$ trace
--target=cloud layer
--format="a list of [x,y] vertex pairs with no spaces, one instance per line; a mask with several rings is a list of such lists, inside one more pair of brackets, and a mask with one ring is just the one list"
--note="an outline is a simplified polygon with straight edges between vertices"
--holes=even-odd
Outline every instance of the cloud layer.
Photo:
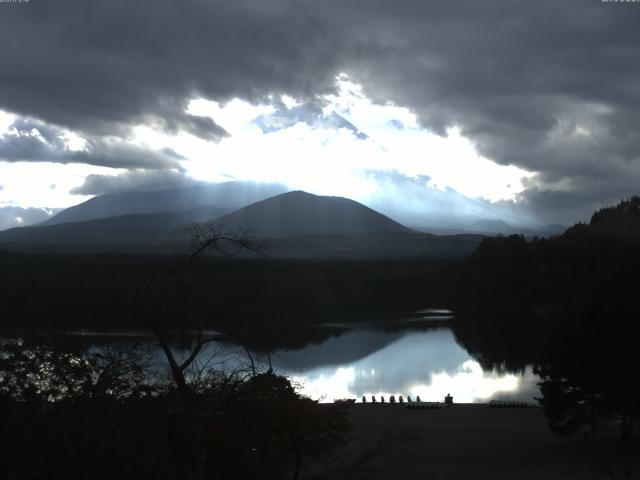
[[[39,122],[38,132],[49,142],[26,135],[0,138],[0,159],[83,163],[120,168],[175,169],[179,160],[170,151],[151,151],[131,141],[131,129],[142,124],[169,135],[185,133],[210,141],[219,141],[230,134],[215,118],[187,114],[187,106],[192,98],[206,98],[223,103],[237,97],[253,103],[274,103],[283,93],[317,109],[326,106],[326,94],[337,93],[336,75],[345,71],[375,102],[406,107],[416,114],[421,126],[443,135],[454,126],[489,160],[535,172],[513,205],[548,221],[570,221],[597,206],[637,192],[640,181],[640,38],[637,34],[640,6],[633,3],[586,2],[581,0],[521,2],[458,0],[447,2],[412,0],[389,2],[385,0],[301,0],[183,1],[155,0],[92,2],[62,0],[0,5],[0,43],[20,47],[0,49],[0,109],[18,115],[19,121]],[[74,132],[87,141],[87,149],[70,153],[44,132],[48,128]]]
[[222,136],[225,132],[209,120],[184,114],[187,100],[197,95],[222,100],[238,97],[253,100],[264,98],[273,93],[289,93],[295,96],[311,96],[332,88],[340,34],[304,2],[289,0],[246,0],[235,2],[188,0],[179,3],[169,0],[142,0],[134,4],[124,0],[88,4],[80,0],[62,0],[56,3],[38,2],[19,8],[3,7],[0,23],[0,41],[4,46],[19,42],[20,48],[3,48],[0,54],[4,74],[0,80],[0,96],[3,108],[14,113],[31,116],[76,130],[112,133],[127,129],[130,124],[155,122],[169,131],[180,129],[201,135]]
[[106,137],[90,138],[89,140],[69,138],[67,133],[61,129],[40,121],[26,120],[17,120],[9,126],[9,131],[0,136],[0,152],[4,161],[15,162],[53,162],[65,164],[72,163],[78,163],[115,168],[149,168],[158,169],[179,168],[180,156],[169,149],[155,151],[116,137]]

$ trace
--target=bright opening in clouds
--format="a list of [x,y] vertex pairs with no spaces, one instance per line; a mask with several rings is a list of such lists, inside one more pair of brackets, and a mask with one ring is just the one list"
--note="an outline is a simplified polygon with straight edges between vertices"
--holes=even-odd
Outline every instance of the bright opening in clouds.
[[[464,216],[467,225],[481,219],[543,225],[586,220],[595,209],[636,193],[640,176],[637,95],[637,9],[596,2],[539,2],[507,8],[500,2],[461,1],[459,8],[443,7],[442,2],[304,2],[248,0],[231,5],[224,2],[189,2],[178,12],[172,2],[143,2],[135,12],[124,2],[93,5],[90,17],[79,0],[54,5],[43,4],[3,8],[0,33],[5,45],[21,36],[21,48],[0,51],[3,69],[11,73],[0,80],[0,185],[28,186],[40,162],[65,164],[75,176],[74,163],[108,168],[99,174],[135,188],[153,188],[152,178],[185,180],[276,180],[293,188],[354,198],[401,220],[426,225]],[[28,178],[4,167],[5,162],[33,162]],[[27,205],[24,198],[9,198],[5,190],[0,202]],[[37,194],[50,207],[63,198]],[[112,24],[100,20],[117,18],[119,35],[113,35]],[[69,194],[66,207],[84,198]],[[80,187],[74,191],[110,192]]]
[[[117,178],[151,176],[146,166],[152,162],[165,162],[164,171],[186,180],[212,182],[233,180],[277,183],[316,194],[348,197],[365,203],[403,222],[416,225],[440,225],[446,218],[505,218],[505,211],[491,211],[491,202],[504,201],[513,202],[524,188],[523,181],[536,175],[514,166],[500,165],[479,154],[473,143],[454,125],[440,135],[423,127],[410,109],[387,102],[376,102],[366,96],[361,86],[342,74],[336,77],[336,93],[319,97],[312,103],[286,95],[270,96],[261,103],[235,99],[223,103],[201,98],[190,100],[183,114],[216,124],[222,133],[216,141],[181,130],[170,132],[151,123],[134,126],[126,137],[89,140],[80,133],[67,129],[56,129],[45,124],[5,113],[0,118],[4,143],[21,145],[14,162],[0,162],[0,169],[5,187],[0,193],[0,204],[24,207],[67,207],[87,199],[83,186],[90,175]],[[113,165],[102,165],[101,156],[124,154],[123,169]],[[63,159],[62,163],[44,161],[48,154]],[[95,165],[82,163],[88,156]]]
[[170,147],[188,159],[183,164],[189,174],[198,180],[215,181],[224,178],[278,182],[314,193],[345,196],[365,201],[381,188],[372,172],[396,172],[412,178],[431,177],[426,186],[440,189],[451,188],[468,197],[481,197],[492,201],[510,199],[523,190],[522,179],[532,174],[516,167],[499,165],[479,155],[472,143],[461,134],[458,128],[451,127],[444,138],[421,127],[415,115],[407,108],[376,104],[364,95],[360,86],[341,76],[337,79],[339,95],[328,95],[322,98],[323,108],[317,111],[290,97],[280,99],[280,105],[253,105],[237,99],[224,105],[204,100],[193,100],[189,106],[189,113],[209,117],[231,134],[218,143],[206,142],[186,135],[176,138],[155,138],[154,147]]
[[[171,134],[148,125],[140,124],[132,130],[131,143],[141,150],[171,151],[178,159],[174,170],[193,180],[209,182],[235,180],[279,183],[315,194],[342,196],[355,199],[411,224],[439,224],[444,217],[506,218],[507,211],[491,207],[491,202],[503,201],[512,202],[524,188],[523,180],[535,178],[534,174],[514,166],[500,165],[479,154],[473,143],[456,126],[448,128],[444,134],[437,134],[421,126],[416,115],[408,108],[373,101],[364,94],[362,87],[343,74],[336,78],[336,94],[323,95],[313,103],[285,95],[271,96],[260,104],[237,99],[224,103],[200,98],[191,100],[186,107],[186,114],[214,122],[226,132],[217,142],[186,132]],[[76,138],[74,144],[80,145],[81,138]]]
[[64,164],[45,162],[35,164],[28,162],[22,162],[8,163],[0,162],[0,177],[3,183],[3,187],[0,191],[0,206],[17,206],[25,208],[33,207],[40,208],[62,208],[82,202],[92,197],[89,196],[73,194],[72,190],[79,187],[84,183],[87,176],[92,174],[111,175],[122,173],[123,170],[80,164]]

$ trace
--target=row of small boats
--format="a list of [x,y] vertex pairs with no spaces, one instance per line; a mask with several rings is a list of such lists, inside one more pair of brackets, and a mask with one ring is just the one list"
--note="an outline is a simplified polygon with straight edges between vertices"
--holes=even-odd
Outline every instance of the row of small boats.
[[[398,400],[394,395],[390,395],[388,403],[393,404],[397,403],[401,404],[405,404],[405,400],[402,395],[398,396]],[[414,403],[421,403],[420,395],[416,397],[415,402],[411,396],[407,396],[406,402],[409,404]],[[375,396],[371,396],[370,403],[378,403]],[[368,403],[366,396],[362,395],[362,403]],[[380,396],[380,399],[379,403],[385,403],[385,396]]]
[[[423,402],[418,395],[414,400],[410,395],[405,398],[401,395],[396,398],[393,394],[387,401],[384,396],[380,396],[379,399],[372,395],[368,401],[367,396],[362,396],[361,403],[364,404],[403,404],[409,409],[441,409],[453,405],[452,400],[450,403],[444,402]],[[530,408],[534,406],[533,403],[521,401],[499,400],[492,400],[486,404],[490,408]],[[340,400],[335,400],[335,403],[345,403],[352,404],[356,403],[356,399],[342,399]]]

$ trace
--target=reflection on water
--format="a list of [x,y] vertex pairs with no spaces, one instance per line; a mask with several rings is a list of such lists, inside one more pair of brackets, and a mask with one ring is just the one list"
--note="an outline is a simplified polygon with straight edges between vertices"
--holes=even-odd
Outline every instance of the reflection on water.
[[[494,399],[533,401],[540,394],[537,384],[539,380],[530,367],[519,373],[483,369],[480,363],[456,342],[453,332],[448,328],[424,328],[435,318],[450,311],[420,311],[429,322],[419,326],[411,319],[405,323],[385,324],[313,327],[304,331],[275,331],[259,333],[264,338],[271,336],[282,337],[280,345],[288,344],[294,347],[271,354],[271,364],[277,373],[287,376],[300,387],[302,393],[314,399],[329,402],[341,398],[356,398],[376,396],[419,396],[424,401],[441,401],[448,392],[456,402],[484,402]],[[209,343],[198,358],[198,368],[210,368],[231,371],[250,365],[244,346]],[[91,348],[113,343],[142,342],[152,346],[155,366],[164,371],[166,367],[166,358],[149,333],[116,334],[112,336],[88,334],[82,335],[66,335],[67,339],[75,338],[90,342]],[[175,346],[178,359],[189,355],[188,342]],[[254,357],[257,363],[266,368],[266,359]]]
[[536,376],[528,368],[523,374],[514,374],[486,371],[455,342],[452,332],[448,329],[392,332],[365,330],[354,330],[337,337],[332,337],[320,344],[308,346],[301,350],[282,352],[273,358],[273,366],[278,372],[289,376],[300,385],[303,393],[313,398],[329,401],[339,398],[357,398],[384,395],[420,396],[424,401],[440,401],[449,392],[457,402],[484,402],[493,398],[506,398],[531,401],[538,395]]

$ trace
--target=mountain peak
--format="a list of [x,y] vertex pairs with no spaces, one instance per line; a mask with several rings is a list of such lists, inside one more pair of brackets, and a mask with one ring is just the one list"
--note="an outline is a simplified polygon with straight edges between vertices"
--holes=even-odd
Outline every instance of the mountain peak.
[[319,196],[301,190],[297,190],[278,195],[255,203],[219,219],[219,223],[232,227],[249,228],[256,236],[277,237],[299,235],[409,232],[409,229],[389,218],[353,200],[342,197]]

